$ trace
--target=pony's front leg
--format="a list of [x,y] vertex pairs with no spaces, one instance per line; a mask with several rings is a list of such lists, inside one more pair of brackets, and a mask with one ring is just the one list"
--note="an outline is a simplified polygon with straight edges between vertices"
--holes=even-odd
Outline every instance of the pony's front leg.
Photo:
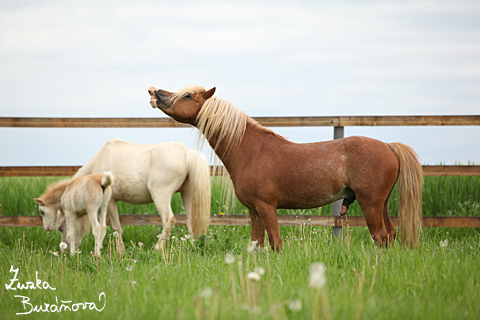
[[259,246],[263,247],[264,246],[265,234],[265,227],[261,219],[256,211],[249,209],[249,213],[251,221],[252,231],[252,241],[258,241]]
[[[277,208],[265,203],[261,203],[256,206],[256,210],[258,213],[259,217],[267,231],[268,236],[270,245],[272,249],[278,251],[282,251],[283,247],[283,243],[281,239],[280,234],[276,212],[276,209]],[[253,223],[252,225],[252,233],[253,231]]]

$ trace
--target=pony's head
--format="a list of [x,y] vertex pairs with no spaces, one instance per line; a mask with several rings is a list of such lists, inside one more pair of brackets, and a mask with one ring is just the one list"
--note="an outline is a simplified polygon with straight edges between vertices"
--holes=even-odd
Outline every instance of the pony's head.
[[60,225],[58,220],[59,214],[59,209],[57,204],[52,203],[48,203],[44,197],[40,197],[33,200],[39,205],[39,210],[41,214],[43,222],[44,227],[46,231],[51,231],[61,226]]
[[39,210],[42,216],[44,227],[46,231],[51,231],[60,227],[63,221],[58,217],[61,217],[61,198],[67,186],[70,181],[70,179],[55,182],[48,187],[46,192],[38,198],[33,199],[39,206]]
[[150,87],[148,91],[151,97],[150,103],[153,108],[158,108],[166,114],[176,120],[183,123],[187,123],[195,126],[197,122],[197,116],[201,109],[205,101],[212,97],[215,91],[215,87],[207,91],[201,86],[195,86],[193,87],[188,87],[175,92],[170,92],[165,90],[157,89],[154,87]]

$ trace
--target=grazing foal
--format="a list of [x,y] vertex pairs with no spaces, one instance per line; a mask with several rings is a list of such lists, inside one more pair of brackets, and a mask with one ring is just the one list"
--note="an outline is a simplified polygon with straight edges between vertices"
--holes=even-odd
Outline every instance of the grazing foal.
[[276,213],[276,208],[293,209],[305,209],[318,207],[345,198],[345,206],[357,200],[364,214],[372,238],[380,245],[389,245],[397,234],[388,214],[388,202],[392,189],[398,179],[401,241],[413,247],[418,243],[418,236],[421,225],[421,205],[423,178],[421,166],[414,151],[402,143],[386,143],[365,137],[351,137],[330,141],[299,144],[291,142],[259,124],[227,101],[214,96],[215,88],[206,91],[203,87],[197,86],[171,92],[150,87],[148,91],[151,97],[150,104],[174,119],[197,127],[222,161],[232,180],[236,195],[242,204],[248,208],[252,227],[252,240],[263,246],[265,229],[272,249],[281,250],[283,245],[280,235]]
[[111,197],[112,191],[111,185],[115,182],[113,176],[110,171],[103,174],[93,174],[80,178],[59,181],[49,186],[47,190],[41,197],[34,199],[39,205],[39,209],[43,219],[45,230],[50,231],[61,226],[65,221],[66,231],[66,241],[70,248],[70,252],[73,254],[76,248],[81,242],[82,237],[89,231],[89,224],[93,228],[92,232],[95,239],[95,255],[100,255],[100,251],[106,232],[106,209]]

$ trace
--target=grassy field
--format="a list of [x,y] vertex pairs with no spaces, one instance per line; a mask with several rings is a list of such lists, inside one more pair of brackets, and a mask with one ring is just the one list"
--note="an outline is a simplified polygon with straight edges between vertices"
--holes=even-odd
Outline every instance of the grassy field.
[[[60,235],[38,227],[22,228],[0,228],[0,281],[3,287],[0,297],[0,319],[29,318],[149,319],[477,319],[480,314],[480,232],[475,229],[424,229],[420,246],[416,251],[397,246],[386,250],[371,244],[367,228],[354,228],[345,230],[343,239],[332,238],[330,228],[306,226],[281,228],[285,246],[283,253],[279,254],[268,250],[249,251],[251,232],[250,227],[210,227],[208,234],[192,243],[185,239],[186,227],[175,226],[166,253],[153,252],[152,248],[161,230],[159,226],[125,226],[123,237],[128,250],[122,256],[118,252],[115,239],[109,230],[104,243],[105,247],[101,258],[90,256],[94,244],[93,235],[86,236],[77,255],[58,255]],[[424,215],[479,216],[480,180],[475,177],[427,177],[424,195]],[[0,210],[3,215],[38,215],[33,198],[38,197],[54,178],[0,178]],[[137,206],[121,204],[120,214],[157,214],[153,205]],[[321,273],[311,276],[309,267],[320,261],[325,267],[325,285],[316,281],[317,287],[311,287],[310,281],[324,277]],[[212,204],[212,213],[218,213],[224,209],[215,188]],[[182,213],[180,198],[176,196],[172,202],[175,213]],[[317,209],[280,213],[318,214]],[[350,214],[362,214],[357,205],[351,205]],[[391,201],[391,213],[396,214],[396,194]],[[237,203],[236,214],[245,210]],[[329,214],[329,208],[323,208],[320,214]],[[255,270],[261,275],[258,281],[248,279],[257,277]]]

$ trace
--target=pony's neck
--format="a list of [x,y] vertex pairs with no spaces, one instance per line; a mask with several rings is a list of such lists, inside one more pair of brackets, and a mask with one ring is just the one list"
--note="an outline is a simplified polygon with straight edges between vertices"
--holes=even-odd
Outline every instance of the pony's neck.
[[238,143],[230,144],[224,140],[218,141],[218,134],[214,134],[208,141],[210,145],[222,162],[230,174],[230,175],[234,175],[237,168],[243,168],[248,165],[249,160],[258,152],[263,145],[266,137],[271,137],[286,140],[269,129],[265,128],[249,117],[248,118],[244,135]]
[[55,204],[60,205],[61,199],[62,196],[65,191],[66,188],[71,181],[70,179],[68,180],[63,180],[56,183],[50,187],[49,188],[45,194],[45,202],[51,204]]

